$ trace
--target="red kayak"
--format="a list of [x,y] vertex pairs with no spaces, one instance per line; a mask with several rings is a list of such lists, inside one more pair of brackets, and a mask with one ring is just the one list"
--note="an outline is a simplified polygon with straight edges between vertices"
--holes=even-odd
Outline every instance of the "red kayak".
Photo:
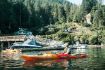
[[75,59],[82,58],[86,58],[88,56],[85,54],[81,54],[73,55],[64,53],[61,53],[57,54],[50,54],[36,55],[23,55],[20,57],[26,61],[36,61],[41,60],[39,61],[44,60],[50,60],[63,59]]

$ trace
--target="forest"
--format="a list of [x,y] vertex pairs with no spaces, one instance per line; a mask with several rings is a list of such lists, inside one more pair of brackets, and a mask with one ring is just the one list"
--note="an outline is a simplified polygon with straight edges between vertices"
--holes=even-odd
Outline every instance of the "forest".
[[[48,38],[53,38],[57,40],[61,40],[65,42],[69,42],[71,43],[76,40],[80,40],[82,43],[95,44],[104,44],[105,39],[104,35],[105,37],[105,5],[102,4],[102,0],[83,0],[81,5],[79,5],[73,4],[66,0],[0,0],[0,34],[12,34],[18,30],[18,28],[26,28],[31,31],[32,31],[34,35],[41,35],[44,37],[47,35]],[[82,31],[82,33],[78,35],[77,34],[73,32],[69,32],[65,33],[65,29],[67,30],[69,27],[71,31],[72,30],[76,28],[72,25],[75,23],[80,26],[82,27],[80,28],[86,28],[88,32],[89,30],[91,34],[84,34],[86,33]],[[91,21],[90,19],[91,24],[88,23],[87,24],[85,16],[88,14],[91,14]]]

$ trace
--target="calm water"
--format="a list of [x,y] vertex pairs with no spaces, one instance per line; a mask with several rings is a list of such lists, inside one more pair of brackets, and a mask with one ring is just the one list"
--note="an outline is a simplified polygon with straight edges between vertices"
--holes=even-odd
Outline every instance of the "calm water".
[[[0,61],[0,70],[105,70],[105,49],[87,49],[87,52],[89,56],[90,57],[82,59],[68,60],[70,61],[64,60],[52,60],[48,61],[34,62],[24,62],[24,61],[20,59],[21,60],[5,60],[3,61],[4,58],[1,58]],[[30,53],[28,52],[23,54],[32,54],[36,52],[32,52]]]

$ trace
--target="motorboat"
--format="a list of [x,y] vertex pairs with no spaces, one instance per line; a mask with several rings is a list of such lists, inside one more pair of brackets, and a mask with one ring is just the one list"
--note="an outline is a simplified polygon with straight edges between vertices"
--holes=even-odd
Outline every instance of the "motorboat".
[[13,43],[13,45],[9,47],[12,48],[41,48],[43,46],[37,42],[39,41],[36,41],[33,35],[31,34],[27,36],[26,35],[26,40],[23,42],[17,42]]
[[74,48],[76,48],[75,52],[76,54],[83,53],[87,53],[87,47],[88,49],[87,44],[80,44],[77,40],[76,44],[73,45]]
[[[41,48],[43,46],[39,45],[38,45],[34,43],[32,43],[33,41],[28,40],[22,43],[15,43],[9,48]],[[29,41],[28,42],[28,43],[25,42]]]

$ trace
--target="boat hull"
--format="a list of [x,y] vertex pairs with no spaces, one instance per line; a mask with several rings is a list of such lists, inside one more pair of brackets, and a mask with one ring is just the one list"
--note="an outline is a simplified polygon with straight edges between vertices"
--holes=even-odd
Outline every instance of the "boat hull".
[[13,46],[10,48],[43,48],[41,46],[37,46],[31,45],[20,45],[22,46],[18,45],[17,46]]
[[85,58],[88,56],[86,54],[82,54],[74,55],[67,54],[61,53],[63,54],[50,54],[36,55],[23,55],[20,57],[26,61],[36,61],[41,60],[39,61],[44,60],[50,60],[63,59],[68,59],[66,60],[72,59]]

